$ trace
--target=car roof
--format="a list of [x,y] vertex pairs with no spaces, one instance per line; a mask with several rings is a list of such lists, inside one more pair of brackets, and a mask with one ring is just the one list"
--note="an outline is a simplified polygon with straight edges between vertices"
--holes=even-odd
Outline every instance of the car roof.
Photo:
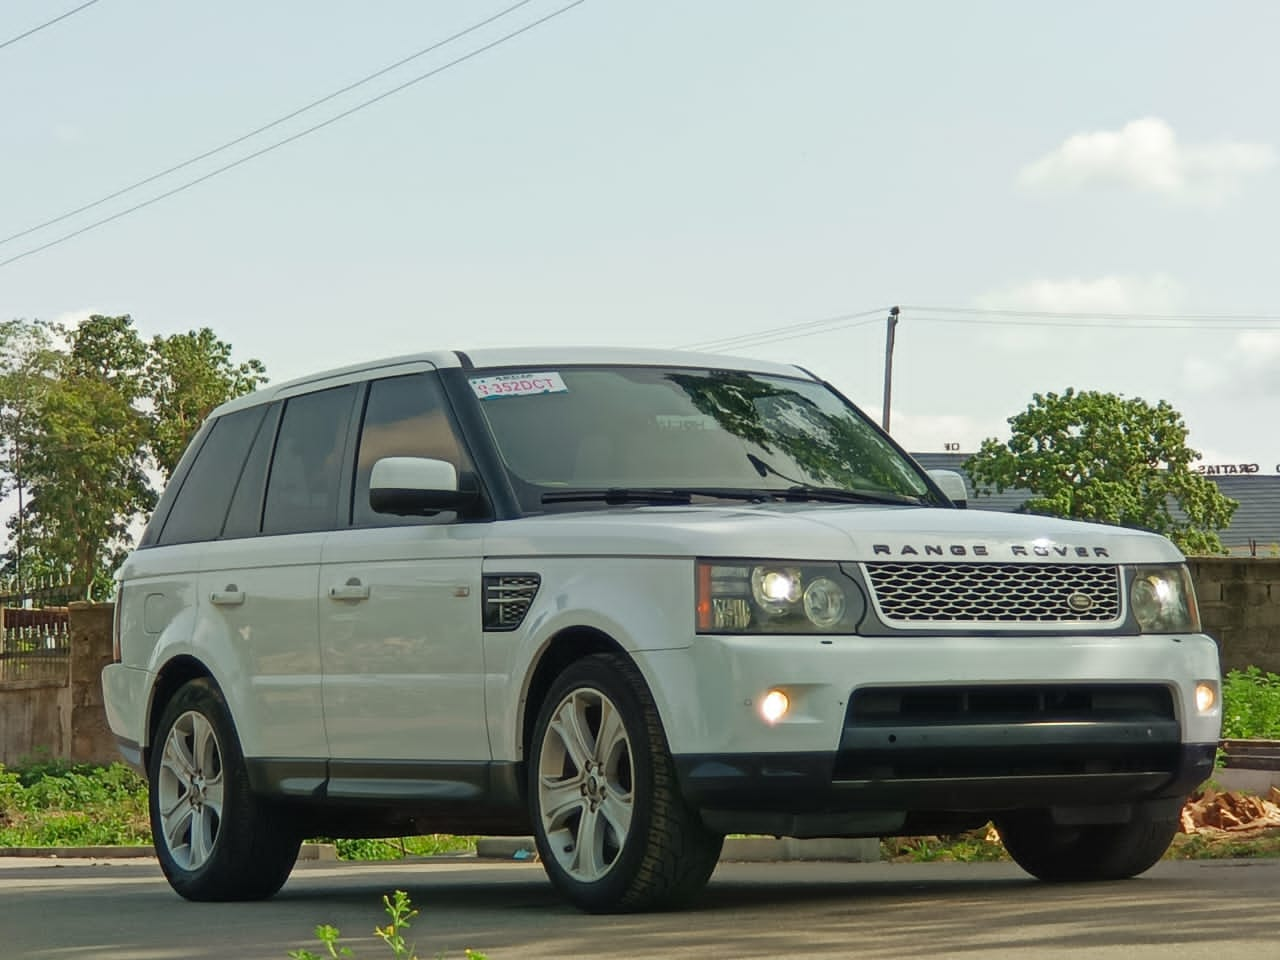
[[602,365],[663,366],[724,369],[779,376],[818,379],[802,367],[752,358],[679,350],[617,347],[539,347],[489,347],[473,350],[433,351],[406,354],[330,369],[268,386],[258,391],[231,400],[215,409],[210,416],[220,415],[313,388],[366,379],[380,375],[392,375],[430,369],[460,369],[514,367],[556,369],[569,366]]

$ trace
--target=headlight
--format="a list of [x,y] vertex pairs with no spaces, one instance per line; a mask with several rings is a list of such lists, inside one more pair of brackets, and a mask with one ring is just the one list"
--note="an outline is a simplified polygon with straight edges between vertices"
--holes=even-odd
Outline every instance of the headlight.
[[696,609],[697,630],[701,633],[855,633],[863,608],[861,594],[855,584],[833,563],[810,564],[754,560],[728,561],[699,560],[697,564]]
[[1130,588],[1130,603],[1141,631],[1145,633],[1166,633],[1199,632],[1201,628],[1196,600],[1188,571],[1185,565],[1164,567],[1136,566]]

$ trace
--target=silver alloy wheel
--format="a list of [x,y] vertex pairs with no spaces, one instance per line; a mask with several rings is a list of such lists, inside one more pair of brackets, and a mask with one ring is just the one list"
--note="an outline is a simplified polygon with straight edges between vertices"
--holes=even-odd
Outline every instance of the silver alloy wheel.
[[633,765],[631,744],[617,706],[600,691],[585,687],[571,691],[556,707],[543,738],[539,755],[538,806],[546,841],[561,868],[575,881],[588,883],[600,880],[614,867],[629,835],[634,805]]
[[156,786],[159,815],[163,826],[163,840],[176,865],[187,872],[199,869],[211,856],[222,820],[224,780],[221,749],[210,721],[201,712],[189,711],[180,715],[171,726],[163,746]]

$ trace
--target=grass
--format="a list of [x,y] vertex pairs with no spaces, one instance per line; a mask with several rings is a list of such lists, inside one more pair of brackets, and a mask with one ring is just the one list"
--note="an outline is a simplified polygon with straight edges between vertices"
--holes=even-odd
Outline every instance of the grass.
[[[12,769],[0,765],[0,847],[43,847],[151,845],[152,839],[149,822],[147,785],[144,779],[121,762],[109,766],[73,765],[60,761],[41,760]],[[340,859],[370,861],[474,851],[476,837],[437,834],[402,838],[321,840],[335,844]]]
[[1280,675],[1263,671],[1256,667],[1250,667],[1243,671],[1231,670],[1223,681],[1223,728],[1222,735],[1224,739],[1280,739]]
[[[901,863],[942,862],[986,862],[1010,860],[1002,845],[992,837],[987,827],[964,834],[947,837],[932,836],[888,838],[880,842],[883,861]],[[1164,858],[1174,860],[1210,860],[1256,858],[1280,858],[1280,827],[1246,835],[1232,834],[1177,834]]]
[[403,859],[407,857],[434,856],[448,854],[474,852],[477,838],[472,836],[458,836],[446,834],[432,834],[399,838],[377,839],[342,839],[330,840],[321,838],[319,842],[327,842],[335,844],[339,858],[343,860],[372,861]]
[[0,765],[0,847],[33,846],[45,847],[149,844],[151,840],[147,808],[147,787],[144,780],[121,762],[105,767],[49,761],[10,770]]

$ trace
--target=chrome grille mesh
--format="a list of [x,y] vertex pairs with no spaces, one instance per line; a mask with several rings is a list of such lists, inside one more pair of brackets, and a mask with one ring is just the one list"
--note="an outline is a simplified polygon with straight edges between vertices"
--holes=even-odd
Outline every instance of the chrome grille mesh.
[[535,574],[503,574],[484,577],[484,629],[488,631],[500,631],[517,629],[523,621],[540,585],[540,577]]
[[1032,623],[1056,624],[1079,623],[1115,623],[1121,618],[1120,573],[1115,565],[1014,563],[969,564],[880,562],[863,564],[879,611],[886,623],[898,625]]

